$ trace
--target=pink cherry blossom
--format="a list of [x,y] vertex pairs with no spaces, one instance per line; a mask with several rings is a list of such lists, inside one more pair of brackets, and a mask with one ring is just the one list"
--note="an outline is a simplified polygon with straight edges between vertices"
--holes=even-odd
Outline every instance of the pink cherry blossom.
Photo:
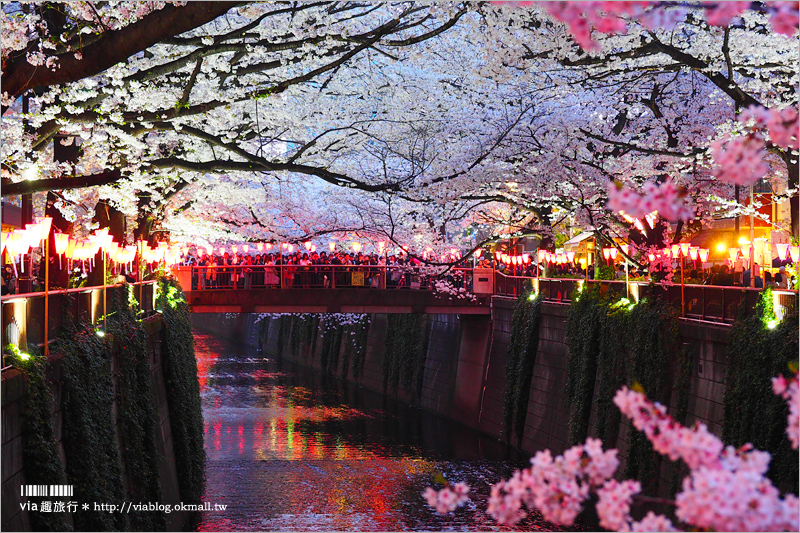
[[694,211],[686,204],[687,194],[678,187],[674,181],[668,180],[658,186],[652,182],[647,182],[643,185],[641,194],[626,185],[619,186],[615,183],[611,183],[608,188],[608,208],[615,212],[623,211],[632,217],[639,218],[656,210],[660,215],[670,221],[685,220],[690,220],[694,218]]
[[678,531],[669,519],[662,515],[656,515],[650,510],[645,517],[640,521],[632,522],[630,526],[630,531],[635,532],[665,532]]
[[439,491],[437,491],[431,487],[426,488],[422,495],[428,505],[436,510],[440,514],[446,514],[463,505],[468,499],[469,486],[461,481],[452,487],[449,485]]
[[613,480],[609,480],[602,488],[597,491],[598,501],[596,508],[600,522],[600,526],[606,529],[617,531],[621,531],[627,529],[631,519],[629,512],[633,494],[638,494],[641,490],[641,486],[639,482],[631,480],[620,482]]
[[717,2],[710,5],[706,4],[705,12],[708,23],[717,26],[728,26],[733,18],[734,18],[750,7],[751,2],[745,1],[733,1],[731,2]]
[[798,378],[796,374],[792,380],[788,381],[781,375],[773,379],[773,392],[786,400],[789,406],[789,414],[787,420],[787,434],[794,449],[798,449],[798,445],[800,442],[800,431],[798,427],[800,419],[800,397],[798,394]]
[[798,149],[798,112],[796,107],[791,106],[780,109],[776,108],[767,109],[762,107],[752,106],[742,112],[739,118],[739,122],[746,123],[753,120],[757,127],[765,127],[769,133],[770,142],[783,148],[787,148]]
[[767,154],[765,140],[759,133],[751,134],[718,140],[711,143],[711,153],[715,162],[714,175],[723,182],[744,186],[750,185],[756,182],[767,174],[770,167],[765,163],[764,159]]
[[768,6],[774,9],[770,19],[771,24],[775,32],[791,37],[797,32],[799,19],[798,14],[798,2],[792,1],[778,1],[776,2],[767,2]]

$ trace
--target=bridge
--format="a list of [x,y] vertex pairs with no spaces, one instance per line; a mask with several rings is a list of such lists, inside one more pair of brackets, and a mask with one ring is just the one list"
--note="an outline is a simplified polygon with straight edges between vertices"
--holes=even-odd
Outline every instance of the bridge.
[[[303,267],[273,265],[239,266],[179,267],[173,271],[184,291],[191,311],[197,313],[367,313],[394,314],[420,313],[431,314],[490,314],[490,289],[483,294],[475,294],[472,290],[473,269],[456,269],[438,280],[447,282],[458,294],[434,290],[434,280],[411,270],[380,266],[344,265],[310,265]],[[488,282],[491,271],[485,276]]]

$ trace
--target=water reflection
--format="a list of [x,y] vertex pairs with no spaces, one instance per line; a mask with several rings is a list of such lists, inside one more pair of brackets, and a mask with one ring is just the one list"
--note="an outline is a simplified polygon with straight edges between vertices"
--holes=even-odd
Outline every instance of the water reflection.
[[[502,530],[483,513],[489,485],[525,462],[493,439],[439,417],[406,406],[301,367],[269,359],[254,350],[224,342],[213,336],[195,333],[205,424],[205,446],[208,460],[205,502],[228,505],[227,510],[207,513],[202,518],[198,529],[205,531],[279,530],[283,531],[412,530]],[[452,481],[467,481],[477,493],[467,508],[442,518],[424,507],[420,494],[439,471]],[[519,525],[520,529],[551,529],[549,524],[529,519]]]

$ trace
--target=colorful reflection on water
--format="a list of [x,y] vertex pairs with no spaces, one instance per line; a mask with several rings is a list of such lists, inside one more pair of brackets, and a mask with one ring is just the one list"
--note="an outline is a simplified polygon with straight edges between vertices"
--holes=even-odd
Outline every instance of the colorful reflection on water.
[[[198,529],[202,531],[309,531],[502,530],[483,513],[490,484],[524,464],[499,442],[455,423],[324,376],[304,368],[271,359],[254,350],[222,341],[213,336],[195,333],[205,424],[205,447],[208,459],[205,501],[228,506],[226,510],[203,514]],[[426,508],[420,494],[439,472],[452,481],[467,481],[477,493],[467,507],[442,518]],[[531,518],[520,524],[520,529],[551,529],[550,524]]]

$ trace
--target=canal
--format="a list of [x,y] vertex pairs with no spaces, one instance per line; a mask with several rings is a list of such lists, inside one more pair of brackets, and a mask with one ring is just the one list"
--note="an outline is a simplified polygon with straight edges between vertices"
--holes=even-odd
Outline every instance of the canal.
[[[487,436],[453,422],[304,368],[274,359],[267,354],[196,331],[195,338],[205,426],[205,447],[208,459],[205,501],[228,506],[224,511],[211,511],[200,516],[199,531],[242,531],[265,530],[300,531],[503,530],[484,513],[490,485],[526,463],[525,458]],[[441,475],[451,482],[465,481],[473,487],[473,497],[466,507],[442,518],[426,507],[421,497],[422,491]],[[518,529],[554,529],[539,517],[530,517],[518,525]]]

